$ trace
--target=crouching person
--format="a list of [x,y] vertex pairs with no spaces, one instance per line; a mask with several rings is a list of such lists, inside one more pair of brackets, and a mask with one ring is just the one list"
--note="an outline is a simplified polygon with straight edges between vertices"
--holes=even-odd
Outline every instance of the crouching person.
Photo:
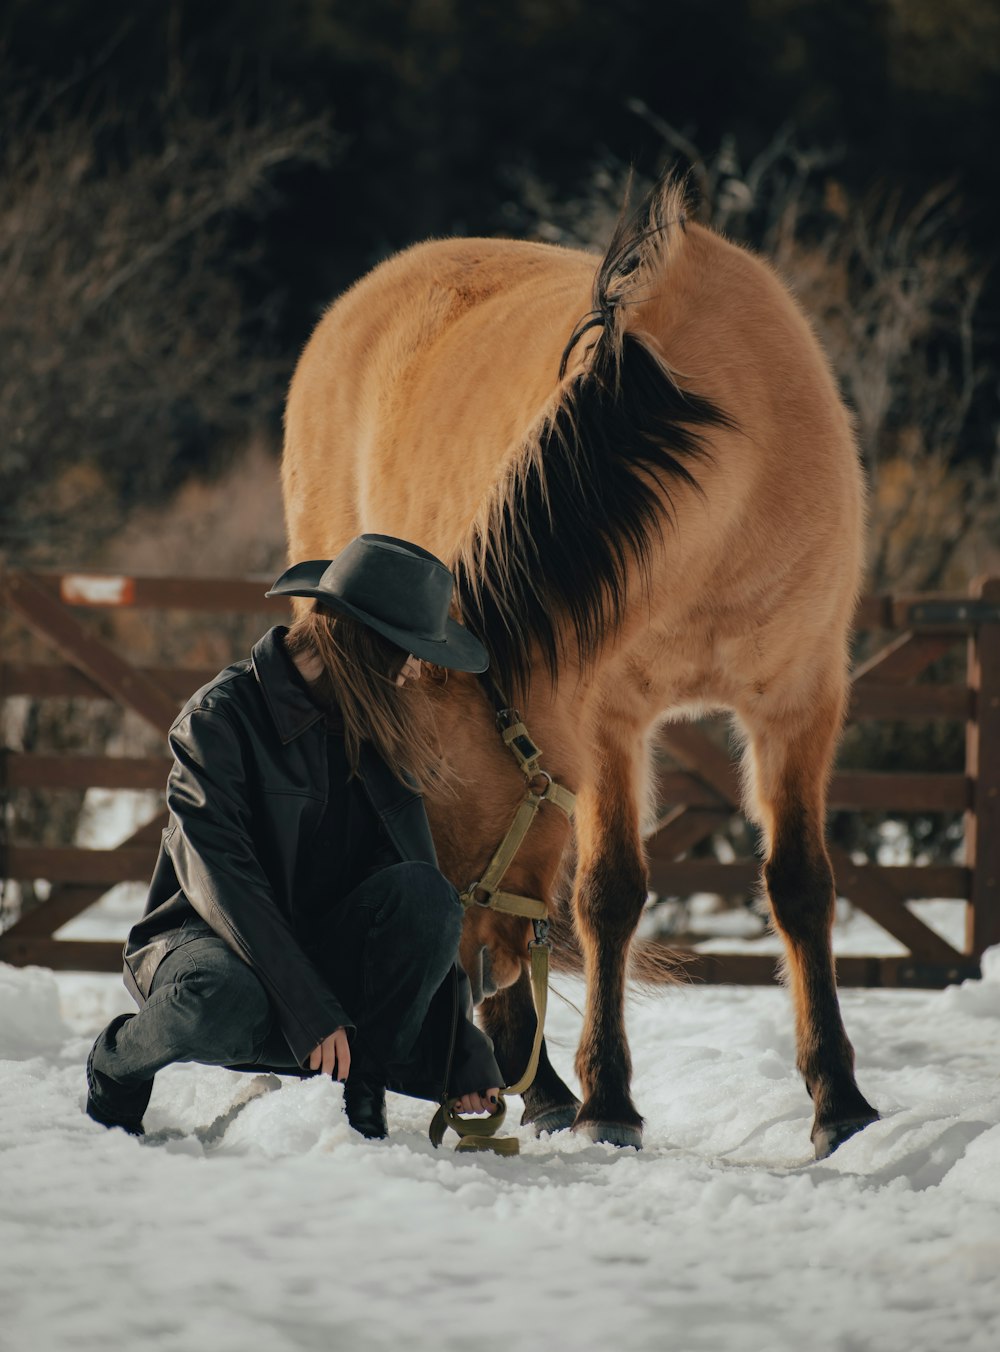
[[142,917],[125,947],[125,981],[140,1010],[114,1019],[95,1042],[87,1064],[87,1113],[98,1122],[139,1135],[156,1072],[172,1062],[192,1062],[297,1075],[325,1074],[345,1082],[344,1101],[350,1125],[369,1138],[386,1136],[385,1088],[431,1100],[458,1095],[463,1112],[491,1111],[502,1082],[489,1039],[473,1023],[469,983],[457,960],[462,914],[456,891],[439,871],[420,791],[439,764],[418,683],[423,665],[482,672],[489,659],[477,639],[448,615],[454,578],[440,561],[415,545],[383,535],[362,535],[333,560],[304,562],[285,571],[268,594],[313,598],[314,606],[290,628],[274,627],[255,644],[251,657],[228,668],[189,700],[170,732],[169,818]]

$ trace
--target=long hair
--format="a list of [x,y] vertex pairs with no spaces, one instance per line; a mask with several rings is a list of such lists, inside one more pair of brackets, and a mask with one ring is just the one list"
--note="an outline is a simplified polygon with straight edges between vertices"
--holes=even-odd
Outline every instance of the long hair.
[[[657,187],[634,219],[624,212],[594,279],[593,310],[581,319],[568,339],[558,374],[560,383],[555,403],[524,444],[477,515],[459,553],[456,570],[463,620],[488,648],[495,680],[512,694],[528,688],[533,648],[554,678],[568,645],[585,669],[619,627],[628,609],[630,579],[645,580],[653,547],[673,522],[677,488],[698,490],[697,465],[710,457],[705,435],[715,428],[734,428],[734,421],[711,400],[684,388],[646,337],[626,330],[627,310],[660,287],[672,253],[683,246],[685,207],[683,184],[669,179]],[[580,371],[565,379],[571,351],[590,330],[596,331]]]
[[396,777],[423,791],[432,781],[437,787],[447,780],[425,692],[413,681],[400,687],[395,682],[409,654],[361,622],[316,603],[313,609],[293,622],[284,640],[289,655],[315,659],[316,675],[307,676],[311,694],[332,720],[342,724],[346,755],[352,776],[358,773],[362,743],[370,742]]

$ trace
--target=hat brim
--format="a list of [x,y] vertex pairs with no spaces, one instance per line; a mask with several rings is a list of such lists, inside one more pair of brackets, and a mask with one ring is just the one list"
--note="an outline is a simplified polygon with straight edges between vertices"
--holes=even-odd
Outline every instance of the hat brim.
[[277,580],[266,596],[297,596],[316,599],[333,610],[349,615],[363,623],[405,651],[420,659],[445,668],[472,673],[483,673],[489,667],[489,657],[484,646],[470,631],[450,617],[446,618],[446,637],[438,641],[389,624],[315,585],[329,564],[329,560],[316,560],[294,565]]

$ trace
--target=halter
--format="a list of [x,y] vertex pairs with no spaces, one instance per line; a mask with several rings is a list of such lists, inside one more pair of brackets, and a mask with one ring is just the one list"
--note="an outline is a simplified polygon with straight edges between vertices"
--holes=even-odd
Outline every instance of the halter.
[[[531,919],[535,936],[528,946],[532,995],[536,1014],[536,1028],[527,1067],[518,1081],[503,1092],[522,1095],[535,1079],[542,1042],[547,1001],[550,948],[548,910],[543,900],[500,889],[500,884],[543,803],[551,803],[572,819],[576,796],[540,768],[541,750],[532,740],[518,710],[512,708],[490,676],[479,677],[494,706],[496,726],[506,747],[512,752],[526,781],[525,794],[511,825],[480,878],[468,885],[459,895],[465,910],[477,906]],[[460,1136],[456,1150],[484,1149],[511,1156],[520,1152],[517,1137],[495,1137],[507,1114],[504,1093],[499,1093],[497,1110],[485,1119],[465,1119],[454,1110],[458,1098],[445,1099],[432,1119],[429,1134],[432,1145],[439,1146],[449,1126]]]

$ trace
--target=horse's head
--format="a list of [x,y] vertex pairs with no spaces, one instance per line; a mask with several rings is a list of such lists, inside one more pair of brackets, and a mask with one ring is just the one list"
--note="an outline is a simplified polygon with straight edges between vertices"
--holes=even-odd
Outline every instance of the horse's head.
[[[432,785],[424,796],[442,872],[464,893],[485,877],[496,854],[532,789],[537,794],[546,788],[549,774],[563,782],[574,779],[576,768],[564,748],[573,744],[565,731],[556,729],[553,700],[538,699],[538,720],[531,730],[542,745],[548,740],[554,754],[541,756],[546,773],[527,779],[497,730],[495,712],[485,692],[475,678],[451,675],[446,682],[433,686],[428,696],[445,764],[439,790]],[[530,919],[494,910],[482,890],[476,889],[466,910],[459,956],[472,984],[477,1001],[518,980],[533,932]],[[503,891],[550,904],[559,880],[571,833],[566,812],[551,800],[542,800],[498,884]]]

